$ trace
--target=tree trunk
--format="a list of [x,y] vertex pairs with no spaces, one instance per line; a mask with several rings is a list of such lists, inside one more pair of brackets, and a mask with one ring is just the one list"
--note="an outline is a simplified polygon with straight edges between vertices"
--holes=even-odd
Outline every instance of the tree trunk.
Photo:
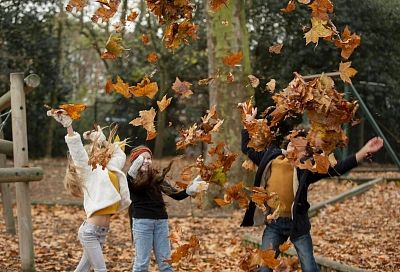
[[[238,154],[238,158],[232,167],[228,176],[229,183],[236,183],[244,179],[245,173],[241,167],[243,160],[241,153],[241,130],[240,113],[237,107],[237,103],[242,102],[249,98],[254,92],[250,86],[247,77],[251,72],[248,35],[245,16],[245,1],[241,0],[231,0],[227,6],[216,12],[210,12],[206,6],[208,16],[207,25],[208,68],[209,77],[215,77],[216,73],[221,73],[221,77],[213,82],[209,87],[210,107],[217,104],[217,111],[221,119],[224,119],[224,123],[220,132],[213,135],[213,142],[216,144],[223,141],[229,149],[231,151]],[[241,66],[231,68],[221,62],[226,55],[239,51],[243,52],[243,58],[241,62]],[[230,71],[234,76],[234,82],[228,82],[226,76]],[[210,198],[214,197],[210,190]]]

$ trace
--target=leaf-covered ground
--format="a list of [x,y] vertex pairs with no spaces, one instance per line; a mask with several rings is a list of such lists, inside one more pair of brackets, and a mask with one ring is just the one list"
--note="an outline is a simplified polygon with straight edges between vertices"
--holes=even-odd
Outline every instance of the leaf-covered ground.
[[[373,271],[400,271],[400,258],[398,254],[398,244],[400,244],[400,213],[398,208],[400,204],[400,187],[393,182],[378,184],[364,194],[326,208],[312,219],[312,232],[316,254],[350,265]],[[196,201],[188,199],[180,202],[167,200],[171,230],[182,229],[182,242],[188,241],[191,235],[196,235],[200,241],[200,249],[191,260],[183,260],[175,271],[240,271],[238,265],[246,250],[240,239],[247,233],[259,238],[263,228],[238,228],[244,211],[233,212],[228,209],[218,209],[205,211],[198,207]],[[36,264],[37,271],[73,271],[79,260],[81,253],[81,247],[77,238],[77,230],[84,217],[84,213],[81,207],[71,206],[61,206],[33,205],[32,209]],[[131,242],[128,218],[126,214],[113,217],[111,228],[104,250],[109,271],[130,271],[134,252]],[[60,177],[64,174],[65,160],[40,161],[45,170],[45,180],[33,183],[31,187],[33,200],[61,202],[72,199],[64,193]],[[19,271],[20,267],[18,256],[18,237],[6,233],[4,219],[1,215],[0,220],[0,271]],[[310,191],[310,202],[316,203],[342,192],[354,186],[352,182],[322,181],[313,186]],[[150,271],[156,271],[153,261]],[[374,173],[372,178],[380,174]],[[3,208],[0,204],[1,214]]]

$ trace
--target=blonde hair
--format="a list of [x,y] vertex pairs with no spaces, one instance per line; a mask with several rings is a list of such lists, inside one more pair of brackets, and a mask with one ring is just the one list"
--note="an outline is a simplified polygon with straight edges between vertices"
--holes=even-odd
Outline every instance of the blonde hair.
[[78,197],[82,197],[83,195],[83,181],[82,177],[78,174],[77,168],[72,159],[70,154],[68,153],[67,157],[68,159],[68,163],[65,176],[63,181],[65,189],[67,190],[67,192],[73,196]]

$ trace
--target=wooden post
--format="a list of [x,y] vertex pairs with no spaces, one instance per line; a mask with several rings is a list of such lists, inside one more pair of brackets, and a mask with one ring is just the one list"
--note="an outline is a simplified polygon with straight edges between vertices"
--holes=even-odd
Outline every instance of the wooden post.
[[[16,233],[14,218],[13,213],[12,199],[11,188],[10,190],[11,184],[7,183],[2,183],[1,186],[1,192],[3,208],[3,215],[5,219],[6,231],[11,234],[15,235]],[[6,161],[6,155],[4,154],[0,154],[0,169],[5,167]],[[0,139],[4,138],[3,132],[4,131],[0,130]],[[2,120],[0,116],[0,124]]]
[[[10,86],[11,97],[12,123],[13,153],[14,155],[14,167],[28,167],[28,151],[27,136],[25,100],[23,73],[11,73],[10,76],[11,88]],[[32,229],[31,207],[28,182],[21,182],[16,184],[17,219],[18,224],[19,247],[22,269],[22,271],[35,271],[34,264],[33,236]]]

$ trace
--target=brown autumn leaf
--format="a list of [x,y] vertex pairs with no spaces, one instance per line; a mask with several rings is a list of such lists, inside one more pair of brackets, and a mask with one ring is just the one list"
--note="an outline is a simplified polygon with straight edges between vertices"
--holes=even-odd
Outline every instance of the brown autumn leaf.
[[145,46],[146,45],[149,43],[149,38],[147,34],[142,34],[142,39],[141,37],[142,40],[142,42]]
[[353,52],[355,48],[359,46],[361,41],[361,37],[354,33],[352,35],[349,28],[346,24],[345,30],[344,28],[340,41],[339,39],[335,41],[335,46],[338,48],[342,49],[341,54],[342,57],[347,60]]
[[289,249],[291,245],[290,241],[287,241],[283,243],[284,244],[279,245],[279,251],[281,252],[285,252]]
[[192,95],[193,93],[190,89],[192,85],[192,84],[186,81],[179,81],[181,80],[177,77],[176,76],[176,81],[173,83],[172,88],[175,92],[177,94],[183,97],[187,97],[186,98]]
[[233,53],[228,55],[223,58],[223,62],[225,65],[232,66],[238,65],[241,62],[243,55],[242,51],[237,51],[239,52]]
[[212,83],[212,81],[216,78],[212,77],[208,77],[210,78],[206,78],[204,79],[198,80],[198,85],[207,85],[211,83]]
[[105,47],[106,48],[106,52],[102,53],[101,58],[104,59],[114,59],[121,56],[122,52],[125,50],[123,46],[122,45],[122,38],[120,34],[111,34],[109,37]]
[[269,90],[271,93],[275,91],[276,85],[276,81],[275,79],[271,79],[266,85]]
[[106,81],[105,90],[107,94],[111,93],[114,89],[114,87],[112,82],[113,81],[109,79],[109,80]]
[[68,12],[72,12],[75,7],[76,9],[76,11],[82,11],[85,6],[87,5],[87,1],[85,0],[69,0],[68,4],[66,6],[66,11]]
[[87,107],[86,105],[82,103],[77,103],[79,104],[63,104],[59,106],[59,108],[65,110],[71,118],[71,119],[76,120],[78,120],[80,117],[81,112],[85,110]]
[[232,72],[230,72],[228,73],[226,78],[228,82],[233,82],[234,80],[234,76]]
[[312,27],[309,31],[305,33],[304,37],[306,38],[306,45],[311,42],[318,44],[318,42],[319,38],[322,38],[327,37],[332,35],[333,33],[332,29],[327,25],[327,21],[324,21],[318,18],[312,17],[311,19]]
[[189,40],[197,40],[197,33],[198,25],[194,24],[190,20],[186,19],[181,22],[176,22],[168,24],[164,32],[164,37],[163,35],[164,43],[165,47],[171,49],[176,49],[182,44],[189,44]]
[[155,138],[156,136],[156,131],[154,123],[154,119],[156,115],[156,112],[153,107],[149,110],[144,110],[139,112],[140,117],[134,119],[130,122],[128,123],[134,126],[143,126],[143,127],[147,132],[147,136],[146,140],[151,140]]
[[252,87],[255,88],[259,85],[260,82],[258,78],[253,75],[248,75],[248,77],[250,81]]
[[357,74],[357,70],[351,67],[351,62],[347,62],[343,63],[341,62],[339,66],[340,77],[343,81],[347,83],[351,83],[351,79],[350,78]]
[[215,12],[220,10],[223,6],[227,6],[227,2],[230,0],[211,0],[209,1],[209,5],[211,9],[211,10]]
[[289,13],[295,10],[296,9],[296,5],[294,0],[290,0],[285,8],[282,8],[281,11],[285,13]]
[[199,250],[200,244],[198,239],[194,234],[190,239],[188,243],[181,245],[172,252],[171,257],[170,259],[166,260],[165,261],[165,262],[170,264],[179,262],[184,258],[190,258],[194,253],[198,248]]
[[256,167],[258,167],[250,160],[249,159],[245,160],[242,164],[242,167],[247,170],[250,171],[256,171]]
[[102,19],[102,22],[108,22],[116,13],[118,9],[119,3],[120,5],[120,0],[103,0],[101,1],[97,1],[100,5],[100,6],[95,12],[91,19],[94,23],[97,23],[99,19]]
[[157,53],[156,52],[152,52],[148,54],[147,59],[148,62],[153,63],[151,62],[156,62],[158,59]]
[[151,82],[151,81],[146,75],[139,84],[138,82],[137,84],[138,85],[129,87],[129,92],[133,95],[137,97],[143,96],[147,96],[148,98],[153,99],[155,95],[158,91],[158,86],[156,82]]
[[309,9],[310,7],[312,11],[312,14],[311,14],[313,18],[317,18],[320,20],[324,21],[328,21],[329,19],[329,13],[333,13],[333,7],[334,9],[332,2],[329,0],[314,0],[312,4],[309,5]]
[[131,12],[127,17],[127,21],[133,21],[138,17],[139,13],[135,11],[132,10]]
[[271,53],[280,54],[283,47],[283,44],[276,44],[269,47],[269,53]]
[[266,250],[259,250],[259,254],[260,254],[262,260],[263,266],[266,266],[272,269],[279,265],[280,261],[275,258],[275,251],[272,249],[268,249]]
[[165,94],[162,99],[160,100],[162,101],[157,101],[157,104],[159,108],[160,112],[164,111],[169,105],[171,103],[172,97],[171,97],[167,99]]

